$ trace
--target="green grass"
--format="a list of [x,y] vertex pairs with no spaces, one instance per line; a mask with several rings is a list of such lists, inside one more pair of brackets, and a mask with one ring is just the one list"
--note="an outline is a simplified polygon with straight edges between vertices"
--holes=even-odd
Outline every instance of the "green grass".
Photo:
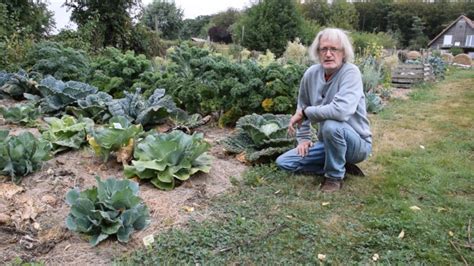
[[[445,265],[474,263],[474,251],[462,246],[468,243],[468,223],[474,216],[474,93],[471,87],[474,82],[473,71],[452,71],[447,79],[433,87],[425,85],[414,90],[408,101],[394,101],[380,114],[372,118],[376,133],[374,155],[364,166],[368,171],[369,176],[364,178],[352,177],[347,180],[342,192],[334,194],[322,194],[317,189],[321,180],[317,177],[288,174],[279,170],[273,165],[264,165],[255,167],[245,174],[229,193],[213,201],[210,207],[215,215],[202,223],[192,222],[184,229],[174,229],[158,235],[152,248],[132,253],[118,263],[131,264],[183,263],[196,264],[319,264],[318,254],[326,254],[326,263],[339,264],[371,264],[373,255],[379,254],[378,264],[426,264]],[[410,129],[415,136],[400,136],[391,143],[383,142],[377,143],[377,135],[382,141],[384,132],[396,135]],[[411,210],[411,206],[417,206],[421,210]],[[401,231],[405,232],[403,238],[398,237]]]

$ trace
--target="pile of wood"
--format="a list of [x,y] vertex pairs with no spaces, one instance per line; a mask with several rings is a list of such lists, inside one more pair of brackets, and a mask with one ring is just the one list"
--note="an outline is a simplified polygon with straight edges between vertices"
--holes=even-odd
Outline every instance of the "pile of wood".
[[431,64],[419,64],[401,64],[396,67],[392,72],[392,86],[399,88],[410,88],[414,84],[426,81],[430,81],[434,80],[434,76]]

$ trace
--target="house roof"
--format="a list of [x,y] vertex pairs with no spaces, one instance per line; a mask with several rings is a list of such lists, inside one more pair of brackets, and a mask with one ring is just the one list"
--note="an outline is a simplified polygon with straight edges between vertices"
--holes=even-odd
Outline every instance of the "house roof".
[[474,22],[470,19],[467,17],[463,15],[461,15],[449,25],[439,34],[432,40],[428,43],[428,47],[444,34],[447,31],[456,24],[459,20],[464,19],[469,26],[473,29],[474,29]]

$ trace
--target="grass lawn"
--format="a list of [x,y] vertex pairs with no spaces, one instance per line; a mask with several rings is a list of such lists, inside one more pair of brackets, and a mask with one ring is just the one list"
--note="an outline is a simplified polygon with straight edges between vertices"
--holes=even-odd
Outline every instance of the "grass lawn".
[[212,213],[212,217],[203,222],[194,222],[185,228],[171,230],[155,237],[155,243],[153,247],[135,252],[122,259],[119,263],[151,264],[155,263],[224,264],[317,264],[321,262],[333,264],[379,263],[388,264],[432,264],[439,265],[474,264],[474,252],[471,234],[474,212],[474,70],[456,70],[451,72],[444,81],[414,88],[409,100],[392,100],[383,112],[371,117],[374,140],[373,156],[361,165],[368,176],[348,178],[341,192],[333,194],[322,194],[317,190],[321,179],[313,176],[293,175],[280,171],[273,165],[254,166],[242,179],[235,179],[232,191],[212,201],[205,211]]

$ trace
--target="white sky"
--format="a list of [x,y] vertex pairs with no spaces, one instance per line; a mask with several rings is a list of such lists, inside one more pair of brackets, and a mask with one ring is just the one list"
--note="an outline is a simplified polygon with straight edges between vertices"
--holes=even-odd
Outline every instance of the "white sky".
[[[184,18],[194,18],[200,15],[207,15],[214,14],[219,12],[224,11],[231,7],[241,10],[245,7],[247,7],[251,5],[252,0],[175,0],[176,5],[184,11]],[[61,7],[65,0],[49,0],[49,9],[55,13],[54,18],[56,22],[56,28],[61,29],[65,27],[69,24],[74,27],[70,22],[69,18],[70,16],[70,12],[66,12],[66,7]],[[152,2],[152,0],[142,0],[144,6]]]

